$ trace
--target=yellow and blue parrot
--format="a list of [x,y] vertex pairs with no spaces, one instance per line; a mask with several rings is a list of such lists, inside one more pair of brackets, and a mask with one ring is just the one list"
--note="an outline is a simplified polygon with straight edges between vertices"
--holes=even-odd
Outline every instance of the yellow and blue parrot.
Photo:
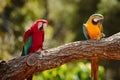
[[103,37],[105,36],[103,32],[103,26],[102,28],[103,19],[104,19],[103,15],[99,14],[94,14],[90,16],[88,20],[84,25],[83,23],[83,31],[84,35],[87,40],[93,40],[91,39],[99,40]]
[[[87,40],[99,40],[103,37],[105,37],[104,32],[103,34],[103,29],[102,25],[104,17],[102,16],[104,15],[98,14],[94,14],[90,16],[88,20],[84,25],[83,23],[83,31],[84,35]],[[92,58],[91,69],[91,76],[92,80],[98,80],[98,58]]]

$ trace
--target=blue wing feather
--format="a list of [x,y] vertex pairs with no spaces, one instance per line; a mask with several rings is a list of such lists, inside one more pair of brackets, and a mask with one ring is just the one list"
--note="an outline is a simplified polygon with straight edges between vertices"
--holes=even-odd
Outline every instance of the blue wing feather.
[[83,31],[84,35],[87,40],[89,39],[89,37],[86,30],[86,26],[87,25],[83,24]]
[[26,42],[25,41],[24,50],[24,55],[28,55],[29,53],[30,48],[32,45],[32,36],[29,36]]

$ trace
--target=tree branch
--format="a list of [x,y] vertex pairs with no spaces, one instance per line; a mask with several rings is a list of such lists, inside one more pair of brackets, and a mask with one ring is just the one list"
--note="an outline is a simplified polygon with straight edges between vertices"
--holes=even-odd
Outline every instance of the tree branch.
[[94,58],[105,59],[109,59],[120,60],[120,33],[118,33],[110,37],[100,40],[81,41],[79,41],[70,43],[54,48],[43,51],[39,54],[33,54],[28,56],[24,56],[13,59],[7,62],[2,61],[0,64],[0,79],[3,80],[22,80],[32,75],[36,72],[41,72],[45,70],[51,69],[59,66],[63,64],[77,60],[90,59]]

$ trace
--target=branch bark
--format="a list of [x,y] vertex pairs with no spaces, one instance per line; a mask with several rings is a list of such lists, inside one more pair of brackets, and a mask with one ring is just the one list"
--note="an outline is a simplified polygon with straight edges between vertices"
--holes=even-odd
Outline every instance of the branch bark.
[[33,54],[28,56],[24,56],[13,59],[7,62],[3,61],[0,64],[0,79],[3,80],[22,80],[32,75],[37,72],[40,72],[57,67],[63,64],[77,60],[92,59],[92,58],[105,59],[109,59],[120,60],[120,33],[118,33],[110,37],[106,38],[103,39],[98,41],[99,40],[82,41],[78,41],[70,43],[54,48],[39,52],[41,53],[39,54]]

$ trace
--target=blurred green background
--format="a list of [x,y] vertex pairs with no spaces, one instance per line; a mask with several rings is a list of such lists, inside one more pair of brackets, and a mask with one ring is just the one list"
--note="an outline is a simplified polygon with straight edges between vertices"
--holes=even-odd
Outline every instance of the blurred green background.
[[[89,16],[95,13],[99,13],[104,15],[105,19],[103,24],[104,32],[106,35],[106,37],[110,36],[118,32],[120,32],[120,0],[0,0],[0,60],[9,60],[15,57],[19,57],[21,53],[23,44],[23,37],[24,31],[30,27],[35,20],[40,19],[47,19],[49,23],[49,24],[46,30],[44,46],[46,49],[49,48],[55,47],[66,43],[72,42],[74,41],[85,40],[83,35],[82,28],[82,24],[86,22]],[[47,71],[44,71],[44,72],[40,74],[36,74],[33,78],[35,80],[86,80],[90,80],[90,61],[76,61],[78,62],[69,63],[62,66],[58,68]],[[101,60],[100,63],[99,76],[99,80],[120,80],[120,61],[110,60]]]

